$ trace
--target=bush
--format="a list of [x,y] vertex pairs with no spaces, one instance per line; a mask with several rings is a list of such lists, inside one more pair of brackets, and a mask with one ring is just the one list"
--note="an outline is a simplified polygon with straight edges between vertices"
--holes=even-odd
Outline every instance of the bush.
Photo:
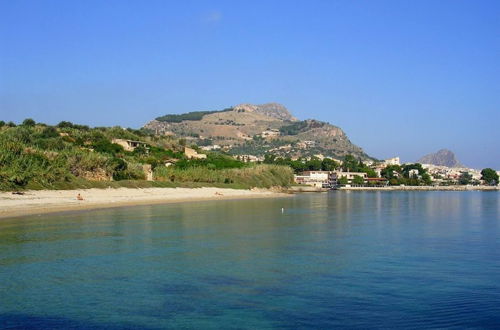
[[108,140],[104,139],[100,139],[92,144],[93,149],[97,152],[110,154],[113,155],[124,152],[124,148],[120,145],[113,143],[112,143]]
[[25,119],[22,123],[22,126],[35,126],[36,124],[36,123],[33,119],[29,118]]

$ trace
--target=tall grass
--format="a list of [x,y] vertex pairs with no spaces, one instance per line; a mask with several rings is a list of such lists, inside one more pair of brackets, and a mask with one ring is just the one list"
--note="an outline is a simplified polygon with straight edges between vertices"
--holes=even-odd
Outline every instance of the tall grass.
[[183,169],[168,167],[170,168],[163,167],[155,169],[155,179],[162,181],[179,182],[197,182],[211,184],[231,184],[243,188],[249,188],[256,187],[269,188],[275,186],[288,186],[292,183],[293,177],[293,172],[291,168],[285,166],[273,165],[267,165],[263,164],[244,168],[214,170],[204,167],[191,167]]
[[[114,136],[152,141],[161,137],[139,137],[136,132],[117,128],[90,128],[73,124],[54,127],[40,124],[33,126],[0,127],[0,190],[35,189],[65,189],[85,187],[152,186],[187,186],[191,187],[208,186],[239,188],[287,186],[292,182],[293,174],[289,167],[277,165],[250,165],[237,161],[226,155],[216,154],[209,154],[206,160],[186,160],[178,148],[165,149],[160,146],[160,142],[164,144],[175,143],[169,140],[156,141],[151,146],[150,152],[146,154],[127,152],[116,153],[92,149],[97,142],[102,141],[109,143]],[[153,165],[156,182],[145,184],[145,176],[141,165],[146,163]],[[177,166],[167,168],[162,164],[173,156],[180,159]]]

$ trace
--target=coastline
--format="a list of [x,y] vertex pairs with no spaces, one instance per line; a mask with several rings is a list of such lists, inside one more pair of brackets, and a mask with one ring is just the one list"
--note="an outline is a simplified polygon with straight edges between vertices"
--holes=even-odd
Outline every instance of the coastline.
[[[203,188],[122,188],[66,190],[53,190],[25,191],[23,195],[17,195],[10,192],[0,192],[0,219],[68,211],[76,211],[109,208],[126,206],[145,205],[217,200],[227,200],[257,198],[282,197],[290,196],[288,194],[265,189],[259,189],[245,190],[222,188],[205,187]],[[82,196],[84,200],[77,200],[78,193]]]
[[375,187],[342,187],[337,190],[350,191],[500,191],[500,186],[472,186],[464,185],[462,186],[397,186]]

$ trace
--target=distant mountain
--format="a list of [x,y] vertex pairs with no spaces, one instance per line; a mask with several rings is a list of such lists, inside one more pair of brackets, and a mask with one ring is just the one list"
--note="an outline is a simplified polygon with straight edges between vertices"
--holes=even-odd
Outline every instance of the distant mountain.
[[456,167],[464,167],[458,160],[453,152],[449,150],[445,149],[441,149],[435,153],[432,153],[424,156],[417,161],[419,163],[426,164],[430,164],[439,166]]
[[181,114],[170,114],[159,117],[143,126],[159,135],[167,134],[185,138],[188,143],[194,143],[203,146],[219,146],[228,152],[235,155],[250,155],[261,156],[269,152],[279,156],[295,158],[322,155],[326,157],[341,158],[348,154],[364,159],[371,158],[359,147],[350,142],[347,136],[342,129],[325,122],[312,119],[301,121],[294,117],[285,106],[277,103],[269,103],[261,105],[242,104],[221,110],[203,111],[198,111]]

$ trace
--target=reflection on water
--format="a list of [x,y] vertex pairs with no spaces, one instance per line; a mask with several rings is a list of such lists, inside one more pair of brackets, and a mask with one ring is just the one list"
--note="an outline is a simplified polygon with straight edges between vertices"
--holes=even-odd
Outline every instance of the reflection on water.
[[361,328],[409,327],[414,328],[442,328],[457,327],[492,328],[500,326],[500,226],[500,202],[498,192],[333,192],[322,194],[303,194],[291,198],[236,201],[225,201],[146,206],[40,216],[0,221],[0,327],[29,328],[208,328],[330,328],[334,327]]

